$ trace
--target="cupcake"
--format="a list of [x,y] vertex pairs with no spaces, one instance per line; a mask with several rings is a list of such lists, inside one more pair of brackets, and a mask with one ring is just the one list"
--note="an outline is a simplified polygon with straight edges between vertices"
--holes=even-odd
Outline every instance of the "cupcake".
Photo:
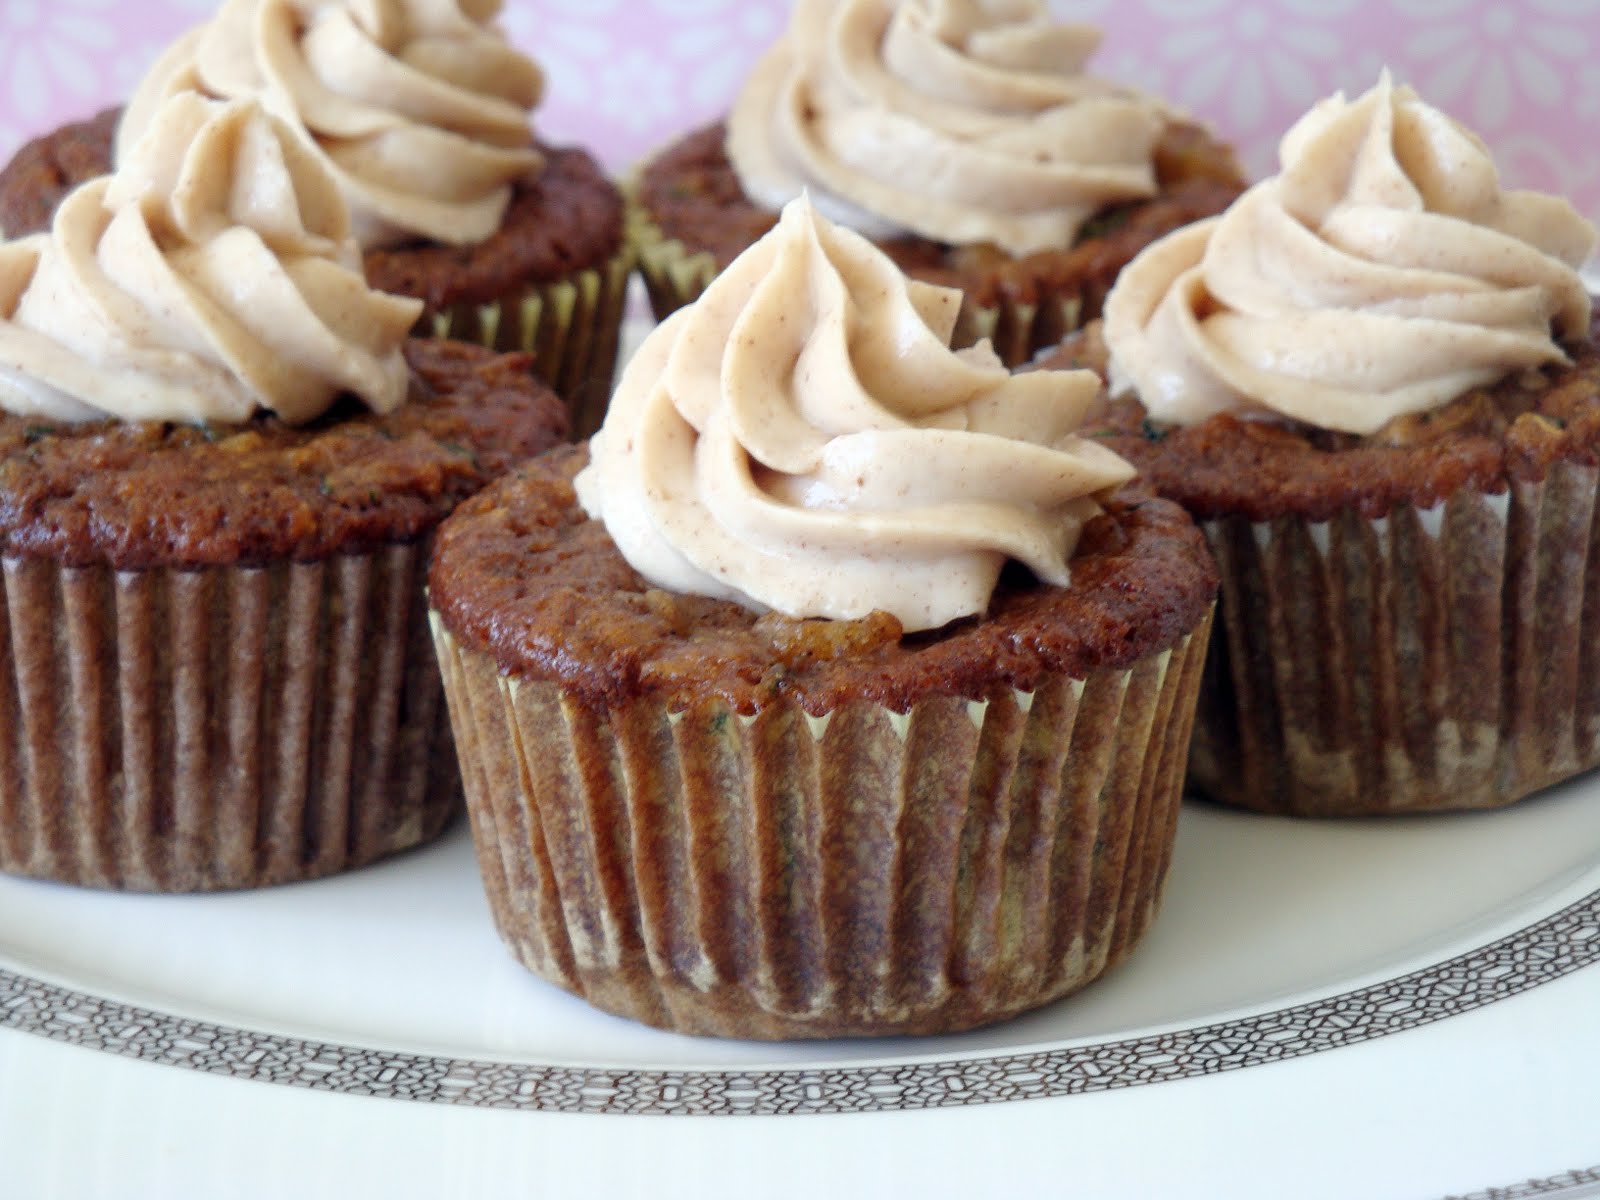
[[656,156],[638,176],[630,223],[656,313],[662,317],[700,294],[707,282],[775,224],[778,209],[805,189],[823,213],[866,234],[913,278],[963,290],[967,297],[953,337],[958,346],[988,337],[1007,364],[1016,365],[1095,315],[1119,269],[1153,238],[1225,207],[1243,187],[1232,152],[1154,99],[1085,72],[1100,35],[1086,26],[1056,24],[1039,0],[984,6],[938,0],[799,0],[787,33],[753,69],[726,122],[692,134]]
[[269,110],[290,123],[340,185],[372,288],[425,301],[417,334],[475,341],[503,351],[532,351],[534,371],[568,401],[579,429],[596,427],[610,391],[630,261],[624,244],[622,198],[592,158],[580,149],[539,146],[528,124],[544,85],[538,66],[508,44],[496,23],[497,1],[365,5],[349,0],[228,0],[213,19],[177,39],[140,84],[125,111],[57,131],[26,147],[0,177],[0,225],[12,236],[44,228],[63,190],[110,169],[108,146],[120,162],[168,95],[185,89],[223,100],[258,95]]
[[561,402],[527,373],[527,359],[450,341],[406,341],[421,303],[369,289],[337,182],[289,127],[251,101],[215,102],[185,92],[161,106],[115,176],[88,181],[61,201],[51,232],[0,244],[0,554],[6,619],[0,639],[0,871],[62,882],[143,891],[189,891],[275,884],[351,868],[433,838],[460,804],[459,784],[425,618],[424,570],[434,528],[450,508],[521,458],[560,442],[566,430]]
[[1595,232],[1564,199],[1504,189],[1480,139],[1387,77],[1354,102],[1338,95],[1316,106],[1282,140],[1280,174],[1254,187],[1223,215],[1158,241],[1126,269],[1107,303],[1103,334],[1116,395],[1110,443],[1201,522],[1222,571],[1222,597],[1190,765],[1194,785],[1217,800],[1252,809],[1309,816],[1403,813],[1503,805],[1600,763],[1600,664],[1589,626],[1600,605],[1595,465],[1600,456],[1600,352],[1579,267],[1595,244]]
[[828,222],[800,200],[697,301],[659,326],[627,369],[599,436],[528,464],[465,505],[442,527],[429,579],[435,629],[482,873],[500,934],[527,967],[606,1010],[683,1033],[767,1039],[947,1032],[999,1020],[1074,991],[1123,958],[1152,922],[1166,873],[1215,579],[1200,536],[1178,507],[1128,487],[1129,465],[1074,430],[1099,389],[1092,372],[1010,375],[987,345],[950,352],[960,293],[908,280],[868,240]]

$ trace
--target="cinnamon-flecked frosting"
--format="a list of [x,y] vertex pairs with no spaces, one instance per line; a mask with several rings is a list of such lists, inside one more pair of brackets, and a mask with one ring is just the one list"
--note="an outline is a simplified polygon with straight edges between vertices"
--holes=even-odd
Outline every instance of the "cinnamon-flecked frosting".
[[185,34],[166,51],[135,91],[119,127],[115,153],[120,163],[166,97],[187,89],[225,100],[252,95],[302,133],[337,179],[351,210],[352,229],[365,249],[420,239],[455,245],[480,243],[499,228],[516,181],[537,170],[544,159],[533,147],[529,119],[544,84],[538,67],[506,41],[496,22],[501,0],[229,0],[211,21]]
[[894,615],[906,631],[930,629],[985,610],[1003,563],[1016,558],[1049,585],[1070,583],[1069,560],[1084,522],[1100,510],[1094,496],[1134,474],[1124,459],[1075,433],[1099,389],[1092,371],[1051,371],[1011,376],[986,343],[957,353],[948,349],[962,293],[909,280],[864,237],[826,221],[803,198],[787,206],[776,228],[727,268],[696,303],[659,326],[629,364],[576,487],[582,504],[606,529],[635,570],[662,589],[729,599],[796,617],[859,618],[878,610]]
[[1013,256],[1072,245],[1083,223],[1109,204],[1153,195],[1157,189],[1152,153],[1167,120],[1158,102],[1084,72],[1100,34],[1088,26],[1055,24],[1039,0],[798,0],[788,31],[752,71],[729,116],[728,153],[747,195],[775,210],[808,188],[822,212],[875,239],[909,232],[949,244],[995,243]]
[[1354,102],[1339,94],[1316,105],[1280,143],[1281,173],[1253,187],[1222,215],[1175,232],[1151,246],[1124,269],[1105,306],[1105,334],[1111,354],[1114,391],[1135,393],[1157,421],[1190,424],[1225,410],[1287,418],[1331,430],[1367,436],[1399,416],[1431,409],[1516,370],[1567,359],[1557,339],[1583,337],[1589,325],[1591,302],[1577,270],[1595,246],[1595,230],[1563,198],[1501,188],[1491,156],[1478,137],[1386,76]]
[[85,183],[61,202],[50,232],[0,244],[0,408],[55,420],[246,421],[261,407],[291,422],[309,421],[324,412],[341,392],[352,392],[378,413],[391,411],[405,400],[410,382],[401,347],[421,308],[420,302],[369,290],[337,184],[289,128],[251,101],[217,102],[186,92],[163,104],[115,174]]

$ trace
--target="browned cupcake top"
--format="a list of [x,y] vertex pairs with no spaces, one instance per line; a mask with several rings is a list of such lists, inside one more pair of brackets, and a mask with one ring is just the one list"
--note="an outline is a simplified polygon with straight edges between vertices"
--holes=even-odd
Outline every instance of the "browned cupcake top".
[[[544,283],[602,265],[616,253],[622,242],[623,208],[620,194],[591,156],[577,148],[548,149],[545,169],[515,190],[500,230],[483,243],[464,247],[412,243],[368,253],[364,261],[369,284],[381,290],[422,298],[431,309],[497,301],[529,282]],[[111,145],[121,111],[113,108],[84,123],[67,125],[26,144],[0,172],[0,226],[10,238],[47,229],[60,200],[78,184],[111,171]]]
[[[1296,423],[1244,419],[1225,413],[1188,427],[1158,427],[1148,422],[1143,406],[1133,397],[1111,402],[1103,420],[1107,444],[1134,463],[1159,493],[1177,500],[1201,520],[1234,513],[1256,522],[1288,514],[1321,521],[1349,508],[1376,519],[1403,503],[1428,508],[1464,488],[1493,493],[1504,491],[1511,480],[1539,481],[1556,462],[1600,463],[1600,318],[1595,319],[1587,341],[1564,346],[1573,362],[1514,373],[1487,387],[1472,390],[1439,410],[1397,418],[1369,437],[1339,434]],[[1068,340],[1038,365],[1060,368],[1085,365],[1106,374],[1107,357],[1098,322]]]
[[111,172],[113,140],[121,112],[120,107],[103,111],[87,121],[67,125],[25,143],[0,171],[0,228],[9,239],[47,230],[59,202],[80,184]]
[[[1143,247],[1172,229],[1223,210],[1244,186],[1230,150],[1195,126],[1169,126],[1155,152],[1160,195],[1110,208],[1086,224],[1076,247],[1013,258],[993,246],[955,247],[910,235],[879,243],[905,273],[926,281],[964,289],[978,305],[991,306],[1003,298],[1033,304],[1039,297],[1089,289],[1094,295],[1093,312],[1119,269]],[[638,202],[669,239],[679,240],[692,252],[710,252],[721,269],[773,227],[778,215],[747,198],[725,150],[725,126],[718,122],[673,144],[644,168],[638,184]]]
[[499,230],[481,243],[462,247],[416,242],[369,252],[365,257],[367,281],[378,289],[424,299],[431,309],[497,301],[532,283],[546,283],[601,266],[617,253],[623,238],[623,203],[619,192],[588,153],[578,148],[545,148],[546,165],[535,177],[517,186]]
[[430,581],[432,601],[453,634],[493,656],[511,675],[559,681],[595,704],[620,703],[648,694],[676,709],[714,698],[747,715],[782,693],[816,716],[857,700],[903,710],[934,694],[986,699],[1008,688],[1031,690],[1050,671],[1083,677],[1095,670],[1120,669],[1173,644],[1200,621],[1216,590],[1216,574],[1198,531],[1177,507],[1138,489],[1117,492],[1105,515],[1088,523],[1072,563],[1073,585],[1063,589],[1038,586],[1022,569],[1007,569],[984,618],[960,621],[928,634],[903,636],[896,620],[882,613],[851,621],[796,620],[777,614],[758,615],[737,604],[652,589],[626,562],[601,525],[584,516],[570,481],[587,460],[586,448],[571,446],[527,464],[461,507],[441,529]]
[[414,374],[414,399],[386,417],[346,400],[313,424],[296,427],[263,416],[243,426],[105,422],[72,425],[0,414],[0,551],[7,555],[46,557],[72,565],[108,564],[116,568],[250,564],[285,558],[307,561],[423,534],[466,497],[517,461],[560,442],[567,432],[562,402],[529,375],[527,355],[503,355],[453,342],[413,341],[405,349]]

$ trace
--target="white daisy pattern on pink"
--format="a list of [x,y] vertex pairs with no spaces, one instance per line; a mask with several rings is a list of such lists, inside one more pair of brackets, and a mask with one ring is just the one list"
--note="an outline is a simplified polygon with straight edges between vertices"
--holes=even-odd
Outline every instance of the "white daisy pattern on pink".
[[1170,25],[1157,36],[1157,57],[1165,61],[1172,100],[1242,137],[1277,127],[1279,113],[1302,111],[1328,89],[1347,50],[1339,29],[1327,19],[1335,11],[1285,20],[1282,12],[1263,2],[1238,4],[1220,0],[1212,3],[1178,4],[1165,0],[1151,2],[1170,13]]
[[666,12],[679,9],[679,18],[670,29],[664,29],[663,49],[682,75],[688,106],[708,119],[726,111],[757,57],[782,34],[784,14],[778,7],[728,0],[655,0],[655,7]]
[[539,63],[546,76],[545,95],[536,116],[536,125],[545,133],[553,120],[559,126],[565,115],[591,111],[598,100],[599,70],[614,55],[618,45],[613,33],[622,6],[618,0],[588,0],[576,3],[559,0],[537,0],[507,6],[500,20],[509,38]]
[[[1600,217],[1600,161],[1591,150],[1600,105],[1600,0],[1048,0],[1055,17],[1099,24],[1106,34],[1094,71],[1150,89],[1209,123],[1236,144],[1253,174],[1273,170],[1277,140],[1309,104],[1339,88],[1355,95],[1369,88],[1383,66],[1485,136],[1509,185],[1564,190],[1590,217]],[[756,58],[787,24],[792,0],[506,0],[502,20],[509,36],[540,62],[547,72],[547,96],[534,121],[543,137],[587,145],[619,173],[677,135],[722,113]],[[0,0],[0,161],[25,138],[120,102],[168,40],[213,12],[221,0]]]
[[1430,101],[1487,135],[1537,113],[1554,114],[1563,103],[1575,99],[1583,77],[1595,72],[1593,55],[1600,51],[1600,5],[1591,0],[1520,0],[1516,3],[1482,3],[1477,0],[1399,0],[1398,9],[1415,20],[1401,43],[1406,57],[1416,63],[1414,82]]
[[97,93],[97,72],[117,48],[118,35],[111,20],[116,0],[5,0],[0,5],[0,141],[9,147],[49,122],[54,114],[92,105]]

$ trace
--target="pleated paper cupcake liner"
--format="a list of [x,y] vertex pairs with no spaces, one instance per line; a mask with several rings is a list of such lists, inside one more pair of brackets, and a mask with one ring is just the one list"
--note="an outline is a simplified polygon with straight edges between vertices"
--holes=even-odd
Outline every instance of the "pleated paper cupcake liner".
[[[1084,307],[1082,296],[1074,294],[1029,303],[1007,300],[992,306],[978,306],[969,299],[963,303],[951,341],[958,350],[988,337],[998,355],[1009,368],[1026,364],[1042,349],[1054,346],[1079,327]],[[636,204],[629,203],[628,234],[658,322],[700,297],[720,271],[710,252],[691,252],[681,241],[667,238],[653,219]]]
[[1350,513],[1320,524],[1287,517],[1260,524],[1232,518],[1204,526],[1222,574],[1222,601],[1201,700],[1191,766],[1194,784],[1218,801],[1264,811],[1315,817],[1497,807],[1600,764],[1600,515],[1596,508],[1596,467],[1565,463],[1554,467],[1543,482],[1513,484],[1508,493],[1459,492],[1432,509],[1401,508],[1376,521]]
[[9,558],[4,561],[0,647],[0,871],[96,887],[161,892],[243,888],[323,876],[367,863],[434,838],[459,806],[460,795],[442,690],[429,644],[423,589],[427,546],[396,544],[365,554],[306,564],[127,571]]
[[678,714],[647,698],[610,711],[589,706],[556,684],[503,677],[492,657],[460,644],[435,617],[434,629],[461,760],[478,858],[498,929],[516,957],[537,974],[609,1011],[687,1034],[776,1039],[948,1032],[1000,1020],[1075,991],[1125,957],[1152,923],[1166,877],[1210,615],[1189,637],[1123,671],[1050,678],[1032,693],[1008,693],[991,703],[932,697],[903,714],[861,701],[818,718],[781,699],[746,717],[711,703]]
[[424,335],[474,342],[502,352],[534,352],[533,372],[567,402],[572,419],[572,438],[582,441],[601,426],[614,381],[628,283],[635,265],[632,249],[627,244],[601,268],[580,271],[555,282],[530,286],[491,304],[460,305],[424,316],[421,331]]

